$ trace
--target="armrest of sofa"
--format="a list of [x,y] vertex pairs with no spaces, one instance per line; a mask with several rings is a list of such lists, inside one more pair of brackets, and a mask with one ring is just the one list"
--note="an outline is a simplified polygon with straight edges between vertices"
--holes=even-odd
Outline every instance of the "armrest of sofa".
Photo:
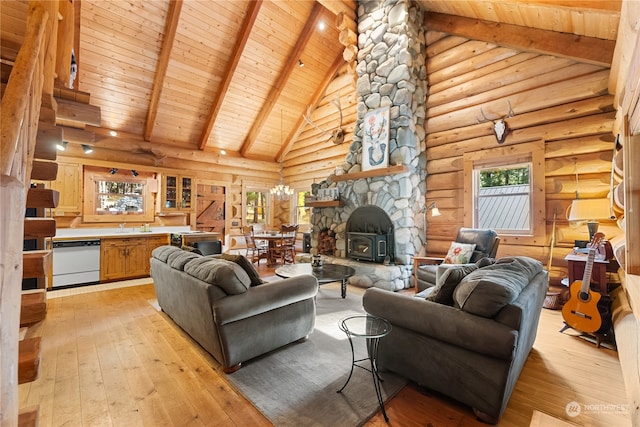
[[390,322],[393,328],[398,327],[408,329],[416,333],[471,351],[506,360],[510,360],[514,353],[519,332],[491,319],[474,315],[453,307],[437,303],[410,295],[391,292],[376,288],[368,288],[363,297],[363,305],[366,312],[372,315],[384,318]]
[[233,295],[217,300],[213,305],[214,320],[218,325],[222,325],[253,316],[307,299],[312,298],[317,294],[318,288],[317,279],[311,275],[303,275],[251,287],[245,294]]

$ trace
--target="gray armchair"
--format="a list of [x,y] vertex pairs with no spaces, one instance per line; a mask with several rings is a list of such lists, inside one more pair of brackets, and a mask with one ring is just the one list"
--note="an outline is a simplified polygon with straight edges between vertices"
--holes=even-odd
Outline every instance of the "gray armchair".
[[[459,243],[476,244],[476,247],[471,258],[470,262],[474,263],[485,257],[492,258],[496,257],[500,239],[494,230],[486,229],[463,228],[459,229],[457,236],[455,241]],[[414,286],[417,293],[436,285],[436,274],[439,266],[444,260],[444,258],[432,257],[420,257],[416,256],[414,259]]]

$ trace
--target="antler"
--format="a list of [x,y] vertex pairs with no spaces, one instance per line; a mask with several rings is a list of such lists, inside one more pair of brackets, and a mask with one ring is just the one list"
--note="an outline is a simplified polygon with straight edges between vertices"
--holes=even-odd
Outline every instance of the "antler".
[[339,93],[333,101],[331,101],[334,106],[338,109],[339,113],[339,124],[338,128],[341,129],[342,125],[342,119],[343,119],[340,100]]
[[[481,106],[480,111],[485,122],[487,121],[491,121],[492,120],[488,118],[483,111],[482,107]],[[482,123],[483,121],[478,117],[476,117],[478,123]]]
[[508,118],[515,116],[515,112],[513,111],[512,106],[510,100],[508,100],[509,112],[507,117],[510,117]]
[[330,102],[338,109],[339,115],[339,124],[338,128],[330,132],[325,130],[321,128],[317,125],[311,119],[311,105],[307,109],[307,114],[302,116],[306,122],[318,130],[324,135],[329,134],[332,141],[336,144],[342,144],[344,141],[344,132],[342,128],[342,121],[343,119],[339,94],[337,94],[335,99]]
[[307,114],[302,116],[306,122],[320,131],[324,134],[328,134],[331,133],[321,128],[314,123],[311,119],[311,107],[310,105],[307,109]]

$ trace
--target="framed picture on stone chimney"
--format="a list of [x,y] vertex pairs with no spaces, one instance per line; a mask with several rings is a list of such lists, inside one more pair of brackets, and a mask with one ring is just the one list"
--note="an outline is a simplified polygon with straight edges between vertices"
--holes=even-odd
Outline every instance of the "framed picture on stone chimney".
[[388,166],[389,148],[389,106],[385,106],[368,112],[364,115],[363,134],[362,169],[363,171],[381,168],[385,168]]

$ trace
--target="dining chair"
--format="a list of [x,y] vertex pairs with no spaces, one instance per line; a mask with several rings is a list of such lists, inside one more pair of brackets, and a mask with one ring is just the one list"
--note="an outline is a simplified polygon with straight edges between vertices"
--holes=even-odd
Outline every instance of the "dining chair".
[[294,263],[295,261],[296,250],[295,245],[298,227],[300,227],[297,224],[291,225],[282,224],[280,227],[281,239],[276,245],[276,249],[277,257],[282,260],[283,264],[290,263]]
[[246,257],[253,263],[257,263],[259,265],[261,259],[267,259],[268,255],[268,248],[262,245],[258,245],[255,240],[253,232],[253,227],[249,226],[242,226],[242,232],[245,240],[246,246]]

